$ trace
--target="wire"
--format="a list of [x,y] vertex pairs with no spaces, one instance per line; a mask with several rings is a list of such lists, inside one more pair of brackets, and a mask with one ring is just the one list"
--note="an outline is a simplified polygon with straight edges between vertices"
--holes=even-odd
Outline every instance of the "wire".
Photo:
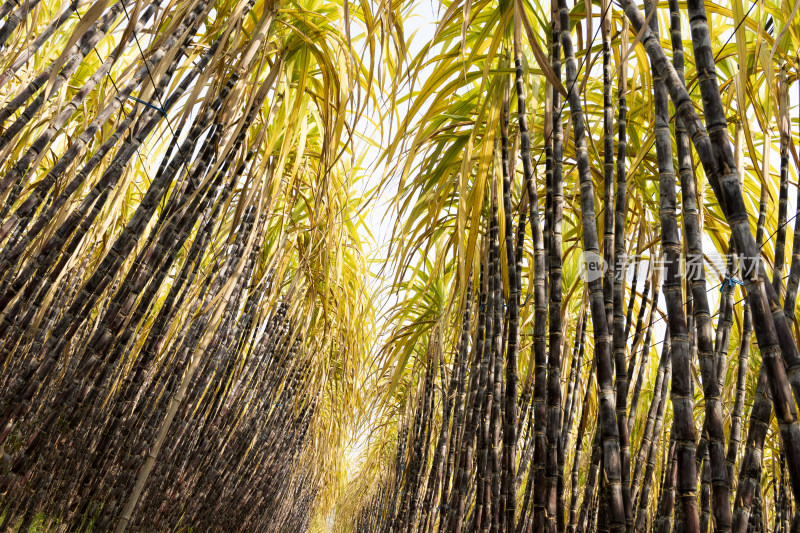
[[[575,79],[571,83],[567,94],[569,94],[575,86],[584,67],[588,61],[590,51],[602,26],[602,22],[605,18],[606,15],[612,4],[609,2],[607,7],[603,11],[601,15],[601,25],[599,25],[588,45],[587,52],[580,63],[576,73]],[[563,99],[563,100],[556,116],[553,120],[553,125],[557,120],[561,121],[564,109],[567,103],[567,98]],[[551,130],[545,138],[544,145],[546,146],[550,140],[553,134],[554,128],[551,128]],[[542,151],[540,151],[535,163],[532,163],[533,168],[539,166],[542,155]],[[505,235],[503,235],[501,244],[505,244]],[[526,108],[526,115],[528,112]]]
[[[594,34],[587,48],[587,53],[584,58],[579,67],[576,77],[571,84],[568,92],[571,92],[578,80],[578,76],[588,61],[590,51],[602,26],[602,20],[604,20],[608,9],[612,6],[610,2],[601,15],[601,22]],[[715,62],[723,50],[735,35],[737,31],[746,20],[757,3],[753,2],[745,15],[738,23],[731,34],[715,56]],[[796,214],[782,224],[771,234],[766,239],[759,248],[760,251],[768,241],[790,222],[796,219],[798,215]],[[566,98],[562,103],[555,120],[560,120],[567,102]],[[706,290],[706,294],[723,285],[728,281],[727,277],[722,281]],[[652,322],[648,327],[649,329],[653,325],[666,319],[666,315],[662,315],[660,318]],[[553,132],[552,127],[544,142],[545,146],[549,142]],[[539,165],[541,158],[541,151],[536,160],[536,166]],[[639,331],[625,338],[627,341],[634,337]],[[696,79],[690,91],[691,93],[697,86]],[[734,306],[746,298],[743,297],[735,302]],[[663,343],[663,341],[650,345],[653,347]],[[711,315],[712,318],[718,315],[720,311],[718,310],[715,314]],[[684,307],[685,309],[689,302],[685,302]],[[789,274],[781,279],[787,279]]]
[[745,22],[755,6],[759,3],[757,2],[752,2],[750,7],[748,11],[742,19],[736,26],[731,34],[723,45],[717,53],[715,57],[715,63],[719,56],[722,52],[725,46],[730,43],[731,40],[734,36],[743,23]]
[[[717,53],[714,58],[714,63],[716,64],[719,57],[722,52],[726,46],[730,43],[731,39],[735,36],[736,32],[747,19],[753,9],[759,2],[752,2],[749,9],[743,18],[739,22],[736,26],[731,34],[722,46]],[[691,95],[694,91],[699,85],[698,83],[699,79],[697,77],[692,81],[691,88],[687,90]]]
[[[141,168],[147,177],[151,184],[153,180],[148,171],[140,152],[141,146],[136,147],[136,153],[141,165]],[[149,107],[159,110],[166,119],[169,125],[169,120],[166,116],[166,113],[163,107],[160,109],[155,106],[137,98],[130,96],[130,98]],[[110,73],[110,67],[109,70],[106,74],[106,77],[111,83],[118,97],[120,95],[120,91]],[[93,49],[99,60],[101,65],[106,61],[103,58],[99,53],[99,52],[94,44]],[[80,13],[76,8],[75,13],[77,14],[79,21],[83,21]],[[124,110],[124,106],[121,105],[121,109]],[[124,0],[123,1],[123,9],[124,7]],[[134,29],[134,36],[135,34],[135,27]],[[142,58],[144,60],[143,55]]]
[[[714,57],[715,63],[724,49],[729,43],[743,23],[745,22],[752,11],[758,2],[753,2],[744,17],[739,21],[731,34]],[[758,249],[761,250],[777,233],[798,217],[797,213],[778,226],[762,243]],[[720,286],[725,285],[729,278],[726,278],[716,285],[706,290],[706,294]],[[651,323],[648,328],[657,323],[665,320],[666,315],[662,315],[659,319]],[[691,93],[698,86],[696,79],[692,84]],[[732,304],[735,306],[747,297],[743,297]],[[654,348],[665,341],[661,341],[650,346]],[[712,318],[719,315],[719,310],[710,317]],[[786,280],[790,274],[788,274],[781,279]],[[632,338],[635,334],[628,337],[626,341]],[[686,301],[684,308],[689,304]]]
[[[153,86],[154,94],[161,108],[157,108],[151,104],[145,104],[160,111],[165,118],[169,129],[173,136],[175,136],[175,132],[164,108],[164,104],[160,96],[157,91],[157,86],[151,72],[147,61],[145,60],[142,48],[135,28],[135,24],[131,21],[124,2],[122,4],[123,11],[129,24],[133,24],[132,33],[148,76]],[[136,99],[138,101],[145,103],[140,100]]]
[[[601,22],[591,39],[586,49],[587,53],[586,54],[580,63],[575,78],[572,82],[567,93],[571,93],[577,82],[580,74],[588,61],[591,49],[602,26],[602,22],[605,18],[608,11],[613,3],[609,2],[607,7],[603,11],[601,15]],[[554,125],[556,120],[560,121],[565,107],[567,103],[568,98],[564,98],[556,116],[553,120]],[[553,134],[554,129],[553,127],[544,140],[544,145],[546,146],[550,140]],[[540,152],[536,160],[535,166],[539,166],[543,152]]]
[[[758,249],[761,250],[773,236],[790,222],[797,218],[798,214],[797,213],[782,224],[762,242]],[[719,283],[709,288],[705,292],[707,294],[725,284],[728,278],[726,277]],[[662,316],[648,325],[648,329],[657,323],[664,321],[667,317],[667,314]],[[735,306],[747,297],[743,297],[732,304]],[[626,338],[626,342],[640,332],[638,330],[636,334],[630,335]],[[720,312],[719,310],[710,317],[712,318],[718,316]],[[654,347],[664,342],[665,341],[661,341],[650,346]],[[790,277],[790,273],[782,278],[783,281]],[[682,305],[685,309],[688,305],[688,301]]]

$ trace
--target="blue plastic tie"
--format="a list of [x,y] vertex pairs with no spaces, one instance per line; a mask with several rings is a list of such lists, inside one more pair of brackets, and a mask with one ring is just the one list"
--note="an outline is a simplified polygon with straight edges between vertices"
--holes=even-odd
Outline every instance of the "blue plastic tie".
[[139,103],[155,110],[159,112],[165,117],[167,117],[167,115],[166,111],[162,108],[154,105],[148,102],[142,100],[138,98],[131,95],[128,95],[129,98]]
[[720,292],[723,292],[725,288],[729,285],[733,285],[737,284],[742,286],[745,284],[739,280],[735,278],[730,277],[726,277],[722,284],[720,288]]

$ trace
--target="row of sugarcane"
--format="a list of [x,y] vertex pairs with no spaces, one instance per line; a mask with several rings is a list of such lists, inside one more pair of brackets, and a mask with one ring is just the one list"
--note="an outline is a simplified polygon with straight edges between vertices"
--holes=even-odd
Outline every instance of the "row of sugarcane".
[[[744,164],[740,126],[732,144],[717,81],[704,1],[688,0],[684,13],[676,0],[668,2],[671,58],[662,49],[656,3],[647,0],[643,14],[633,2],[619,1],[624,12],[615,154],[610,2],[604,2],[601,22],[603,66],[603,238],[600,242],[578,72],[566,0],[556,0],[552,8],[550,66],[560,87],[549,86],[544,114],[545,202],[539,200],[527,124],[523,77],[521,3],[511,3],[518,143],[509,143],[510,87],[504,93],[497,164],[490,179],[491,203],[484,219],[479,277],[470,283],[449,375],[433,361],[423,362],[397,427],[395,459],[357,514],[355,531],[421,532],[666,531],[798,531],[800,520],[793,510],[800,499],[800,438],[796,402],[800,397],[800,359],[793,330],[800,266],[800,225],[796,221],[791,264],[785,277],[789,169],[789,76],[783,67],[778,81],[781,152],[780,182],[774,268],[769,276],[761,259],[768,197],[763,186],[757,235],[753,237],[742,194]],[[652,71],[662,271],[652,267],[639,299],[636,279],[616,269],[625,264],[631,225],[626,190],[627,90],[624,73],[629,30],[646,51]],[[579,188],[583,250],[588,272],[601,272],[600,260],[610,267],[604,275],[586,277],[585,299],[576,316],[571,355],[566,354],[562,311],[569,312],[562,291],[562,221],[564,205],[562,92],[569,110]],[[703,234],[695,159],[699,161],[731,230],[730,253],[717,314],[712,314],[703,267],[684,277],[680,263],[704,265]],[[529,374],[518,393],[519,316],[522,266],[528,221],[533,244],[532,279],[525,280],[533,298],[532,352]],[[734,398],[724,397],[735,302],[735,276],[741,276],[744,294]],[[701,120],[685,86],[681,19],[688,19],[705,120]],[[666,326],[654,382],[646,375],[660,296],[666,304]],[[513,159],[521,158],[523,196],[518,206],[516,232],[512,221]],[[765,469],[765,443],[775,413],[780,452]],[[695,418],[695,384],[702,388],[700,423]],[[727,436],[722,402],[733,400]],[[754,396],[747,396],[748,372],[758,377]],[[772,480],[772,496],[766,501],[762,477]],[[639,407],[643,390],[650,390],[650,402]],[[642,251],[642,221],[635,250]],[[591,371],[584,380],[579,374],[591,364]],[[631,281],[629,298],[625,299],[625,282]],[[519,153],[509,153],[509,145],[519,146]]]
[[[6,2],[1,6],[0,51],[3,60],[0,150],[2,154],[0,256],[0,420],[0,531],[163,531],[190,528],[199,531],[306,531],[325,474],[306,461],[324,392],[317,355],[346,349],[338,341],[311,343],[319,329],[336,332],[334,321],[312,320],[322,306],[303,278],[322,248],[296,212],[323,181],[334,185],[337,171],[326,141],[328,123],[298,135],[286,128],[284,102],[297,113],[309,98],[286,65],[303,39],[278,29],[279,7],[275,2],[238,1],[225,12],[208,0],[193,0],[168,6],[122,0],[87,6],[65,1],[22,46],[12,36],[28,36],[20,21],[38,21],[37,2]],[[36,53],[58,36],[67,48],[40,61]],[[322,226],[333,224],[321,206],[316,214]],[[333,194],[325,207],[334,213],[341,207]],[[118,48],[103,58],[110,42]],[[304,238],[308,250],[295,249]],[[329,107],[319,111],[330,120]]]

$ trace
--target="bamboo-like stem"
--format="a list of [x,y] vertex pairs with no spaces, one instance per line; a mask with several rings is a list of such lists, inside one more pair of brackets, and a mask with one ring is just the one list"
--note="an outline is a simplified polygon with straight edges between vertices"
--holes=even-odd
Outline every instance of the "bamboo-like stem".
[[[179,406],[186,394],[190,383],[194,374],[197,370],[202,359],[197,355],[192,361],[187,370],[176,393],[170,400],[169,406],[163,421],[160,426],[156,437],[151,446],[146,459],[137,477],[136,482],[125,504],[115,531],[119,533],[123,533],[127,528],[136,505],[165,440],[168,431],[177,412]],[[217,323],[226,310],[229,299],[236,285],[235,282],[241,274],[245,263],[241,261],[229,261],[230,276],[234,283],[227,283],[227,290],[223,293],[220,302],[216,307],[211,315],[206,315],[206,320],[211,323]],[[204,353],[215,337],[212,330],[208,330],[197,347],[198,354]],[[245,236],[247,232],[241,232],[240,238]]]
[[[562,358],[562,322],[561,318],[562,304],[562,256],[564,193],[563,168],[563,132],[561,116],[561,99],[558,91],[552,90],[552,170],[550,174],[551,203],[550,208],[550,234],[548,255],[549,307],[548,319],[549,329],[549,349],[547,363],[547,384],[546,388],[547,418],[546,422],[547,444],[544,485],[547,526],[548,531],[565,529],[563,494],[565,451],[561,446],[562,410],[561,372]],[[552,66],[557,80],[561,79],[561,52],[558,35],[560,22],[554,25],[552,43]]]
[[[675,488],[677,481],[677,473],[676,445],[675,441],[671,437],[670,441],[668,457],[666,467],[666,473],[664,477],[664,482],[658,504],[656,519],[654,525],[654,531],[658,533],[669,533],[671,530],[671,519],[673,512],[675,500]],[[676,522],[678,521],[676,516]]]
[[788,84],[786,78],[786,64],[782,61],[779,68],[778,85],[778,118],[780,138],[780,171],[778,217],[777,223],[772,284],[775,292],[779,300],[782,293],[783,285],[783,275],[785,259],[785,245],[787,229],[788,194],[789,180],[788,174],[790,131]]
[[[653,393],[638,453],[636,458],[631,489],[631,499],[636,502],[642,478],[643,468],[650,456],[650,448],[656,445],[659,435],[656,430],[657,414],[662,413],[662,397],[666,397],[666,386],[669,382],[670,364],[670,351],[669,334],[667,330],[662,347],[662,351],[653,388]],[[639,506],[640,510],[649,503],[645,496],[641,501]]]
[[[663,76],[654,69],[653,77],[655,108],[655,142],[658,162],[661,234],[662,253],[665,261],[663,291],[666,302],[671,342],[673,374],[671,390],[674,418],[674,431],[677,445],[676,452],[678,460],[678,497],[681,502],[687,531],[693,532],[699,529],[696,493],[695,452],[695,431],[693,417],[694,401],[692,391],[691,367],[692,363],[689,348],[689,336],[684,308],[680,267],[682,240],[680,236],[677,215],[677,202],[669,123],[668,98]],[[657,18],[652,16],[650,24],[651,33],[657,40]],[[655,8],[651,1],[645,5],[650,15]]]
[[[595,279],[588,282],[597,362],[597,374],[599,389],[599,422],[602,433],[602,443],[605,477],[609,485],[608,509],[610,530],[615,532],[625,529],[626,518],[623,491],[621,484],[622,478],[620,459],[620,436],[617,422],[612,378],[613,366],[609,326],[606,319],[601,280]],[[565,0],[559,0],[560,37],[566,64],[566,84],[568,88],[570,112],[580,183],[580,194],[584,249],[587,255],[587,269],[591,272],[600,272],[599,246],[594,205],[594,188],[590,174],[583,113],[577,85],[577,62],[575,58],[570,30],[568,9]]]
[[766,365],[762,362],[759,372],[755,396],[748,425],[748,432],[743,455],[740,467],[732,519],[732,532],[741,533],[747,531],[753,507],[758,507],[754,500],[758,497],[758,489],[761,484],[761,468],[763,457],[763,446],[772,413],[772,400],[768,380]]
[[501,489],[501,443],[503,388],[504,384],[503,373],[504,354],[503,349],[503,334],[504,326],[503,321],[505,305],[503,291],[503,279],[501,267],[501,253],[499,234],[499,210],[497,194],[497,187],[493,186],[491,237],[491,246],[495,249],[494,290],[495,305],[494,310],[495,316],[491,347],[493,364],[493,381],[490,420],[490,429],[489,452],[491,456],[491,477],[489,481],[491,490],[491,513],[483,523],[485,528],[490,526],[493,531],[498,531],[502,529],[502,523],[504,515],[504,504]]
[[[659,402],[653,417],[653,424],[649,436],[649,444],[643,441],[642,451],[647,446],[647,465],[643,477],[642,490],[636,516],[635,531],[638,533],[643,531],[647,510],[651,495],[658,451],[657,443],[662,431],[663,422],[667,399],[667,386],[670,380],[670,344],[668,338],[664,344],[662,350],[663,372],[660,363],[658,371],[664,373],[661,383],[656,382],[656,387],[660,386],[660,390],[653,397],[653,403],[658,395]],[[666,358],[663,353],[667,352]],[[639,466],[637,457],[637,468]],[[648,415],[648,425],[650,420]],[[651,403],[651,411],[653,406]]]
[[[653,302],[651,309],[648,325],[645,334],[639,366],[636,378],[634,382],[634,389],[631,402],[630,412],[628,416],[628,425],[629,431],[632,431],[638,409],[639,401],[641,390],[645,382],[645,373],[651,350],[651,344],[653,328],[658,300],[660,293],[660,286],[656,285],[653,294]],[[654,279],[654,283],[658,284],[660,281],[658,273]],[[636,357],[631,357],[632,362]]]
[[506,525],[502,529],[510,533],[514,528],[516,509],[516,475],[517,411],[518,381],[517,373],[519,305],[520,301],[520,275],[514,237],[511,199],[512,191],[512,176],[509,168],[508,123],[510,108],[510,87],[506,86],[503,97],[503,115],[501,119],[502,163],[503,191],[503,209],[505,221],[505,233],[504,237],[508,272],[509,299],[507,304],[508,322],[506,344],[505,396],[503,402],[504,422],[503,426],[502,471],[501,487],[505,508],[502,522]]
[[[744,277],[747,295],[753,313],[755,333],[769,372],[769,384],[773,392],[782,438],[787,446],[790,476],[795,494],[800,496],[800,435],[792,390],[782,358],[786,359],[790,374],[800,377],[795,359],[797,350],[782,311],[777,305],[771,285],[765,284],[763,266],[750,230],[734,160],[730,150],[726,125],[713,68],[713,55],[708,44],[708,33],[694,32],[694,28],[708,27],[704,22],[699,25],[700,16],[692,16],[693,40],[698,67],[706,69],[709,74],[700,84],[706,117],[710,123],[708,134],[693,108],[689,96],[666,57],[658,41],[648,28],[644,28],[644,18],[635,5],[627,0],[621,0],[626,13],[636,31],[642,30],[642,42],[651,60],[654,71],[664,73],[667,87],[678,115],[686,127],[716,195],[731,226],[736,248],[744,271],[752,274]],[[691,1],[690,9],[703,7]],[[690,489],[688,484],[682,485],[679,478],[679,488]],[[679,473],[684,463],[679,459]],[[771,305],[776,311],[771,314]]]
[[594,375],[596,360],[593,358],[591,370],[587,376],[582,405],[581,410],[581,416],[576,435],[576,444],[571,475],[570,496],[570,503],[568,529],[571,533],[575,532],[577,527],[578,511],[578,493],[579,473],[583,443],[583,437],[589,413],[587,406],[591,395],[592,375]]
[[[467,494],[470,485],[469,481],[473,473],[476,445],[476,434],[479,429],[481,408],[486,392],[486,373],[487,359],[485,337],[493,318],[492,310],[493,300],[488,299],[488,273],[482,261],[479,284],[481,291],[480,303],[473,362],[471,370],[471,389],[475,391],[471,409],[465,409],[465,422],[463,444],[466,447],[460,460],[452,495],[452,505],[455,512],[447,514],[448,530],[461,533],[467,508]],[[441,522],[445,522],[445,516],[442,516]]]
[[[596,507],[593,503],[602,461],[602,451],[600,442],[601,434],[599,423],[595,432],[589,469],[585,486],[583,499],[580,510],[575,529],[576,532],[581,533],[585,531],[592,531],[593,527],[586,522],[596,512]],[[598,493],[598,498],[603,499],[601,493]]]
[[[703,382],[703,391],[705,402],[705,421],[707,429],[710,463],[704,466],[704,476],[708,475],[714,488],[713,510],[716,527],[720,531],[728,531],[731,523],[730,496],[730,482],[725,465],[725,440],[720,393],[722,371],[720,361],[724,360],[721,343],[716,348],[712,343],[712,327],[706,287],[700,224],[696,199],[696,184],[692,161],[690,142],[682,120],[677,119],[675,126],[683,204],[684,208],[683,215],[688,254],[687,259],[694,267],[691,274],[687,274],[692,296],[692,308],[696,329],[698,354]],[[672,57],[679,77],[682,78],[683,68],[682,41],[677,3],[673,0],[670,5],[671,25],[671,38],[674,50],[680,51]],[[728,298],[731,312],[733,304],[731,293]],[[704,526],[701,519],[701,531]],[[724,328],[718,328],[718,333]],[[727,346],[724,351],[727,355]]]
[[[547,310],[545,282],[546,256],[540,219],[539,203],[530,152],[530,139],[527,123],[523,75],[521,21],[520,6],[515,3],[514,30],[514,42],[515,74],[520,141],[520,155],[523,165],[524,188],[527,194],[534,254],[534,277],[533,290],[534,306],[533,347],[535,368],[534,373],[532,409],[534,418],[534,465],[531,471],[535,483],[539,486],[543,485],[545,437],[544,428],[546,389],[546,330]],[[537,498],[538,490],[534,495],[534,505],[533,514],[534,522],[543,508],[543,502]]]

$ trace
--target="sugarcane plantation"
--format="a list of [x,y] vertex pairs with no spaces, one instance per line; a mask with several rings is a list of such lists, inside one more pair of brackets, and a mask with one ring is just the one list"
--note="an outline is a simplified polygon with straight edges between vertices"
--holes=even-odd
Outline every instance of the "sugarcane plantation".
[[800,533],[800,316],[800,0],[356,0],[0,0],[0,531],[15,533],[127,532],[356,533]]

